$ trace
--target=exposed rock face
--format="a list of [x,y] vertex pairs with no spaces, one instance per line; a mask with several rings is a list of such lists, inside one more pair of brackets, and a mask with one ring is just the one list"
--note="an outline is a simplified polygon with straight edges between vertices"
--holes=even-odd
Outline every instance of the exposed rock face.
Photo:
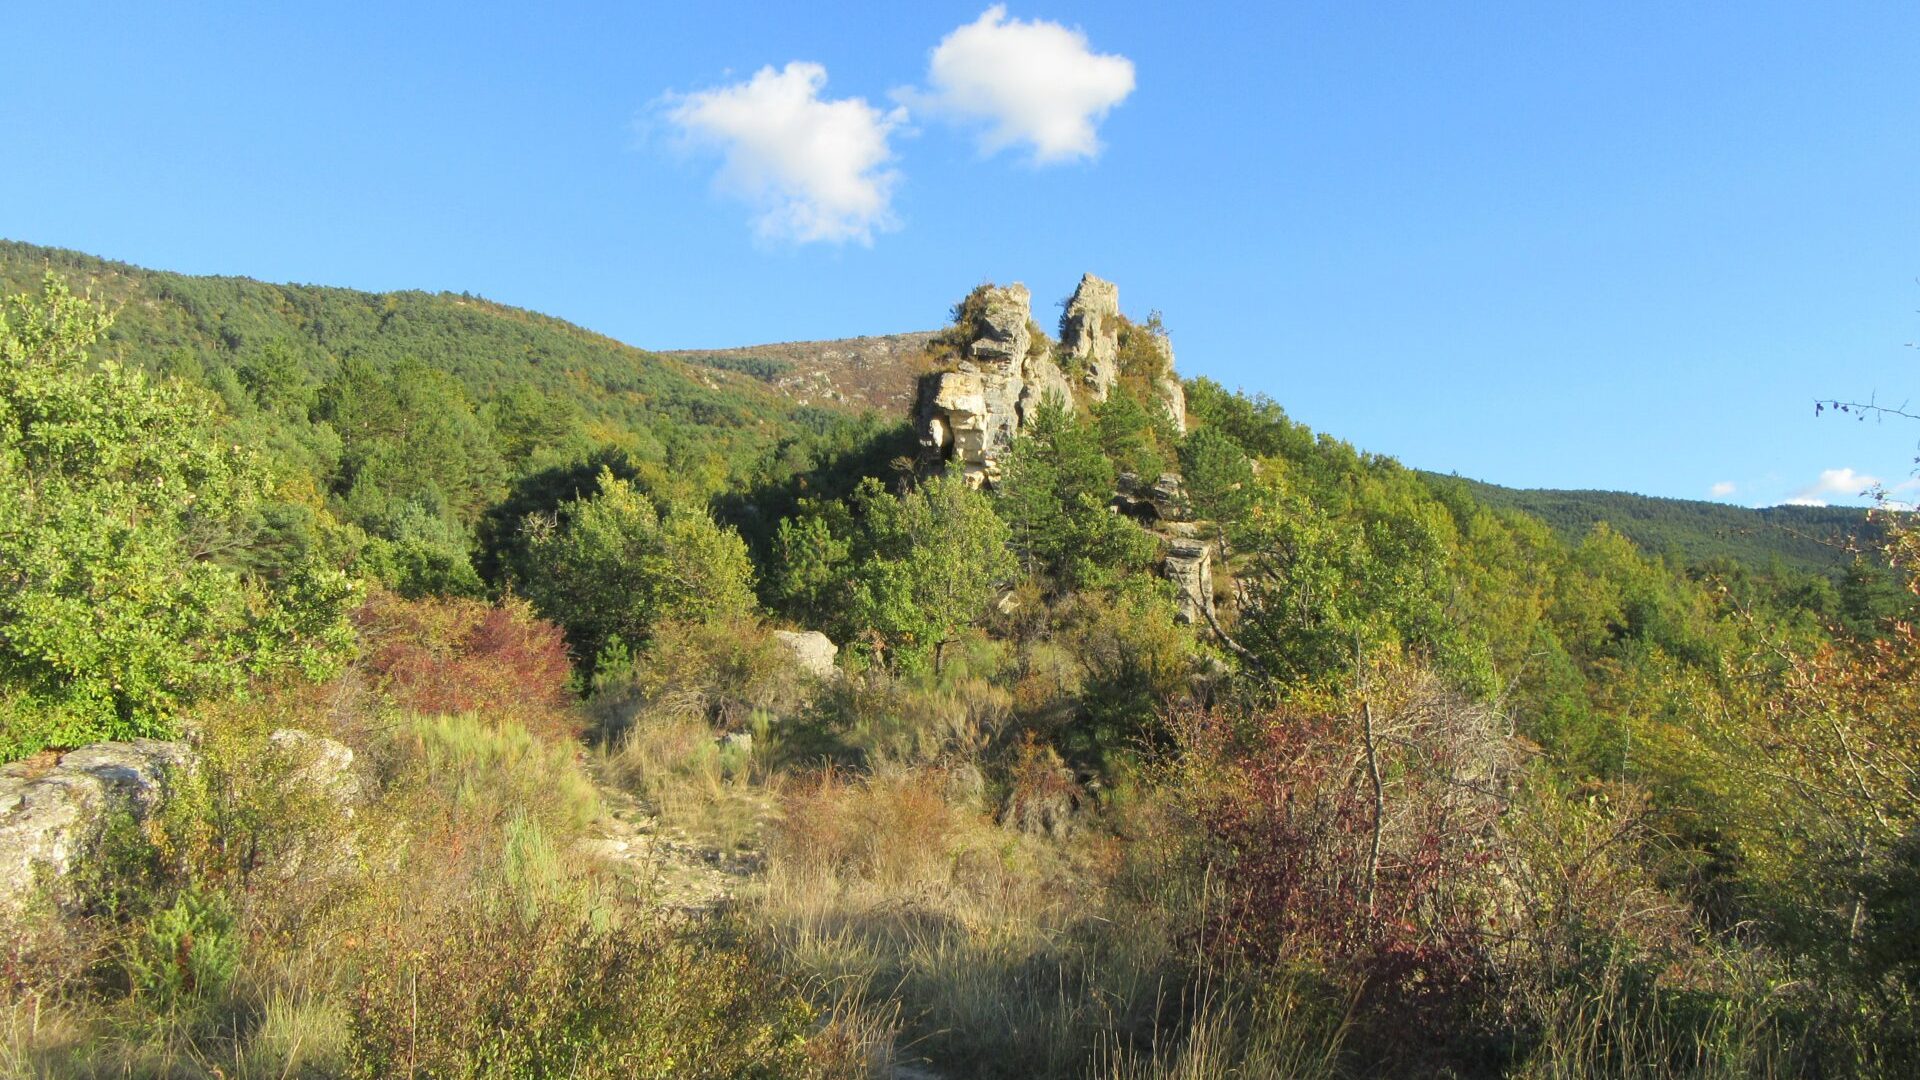
[[967,339],[952,369],[931,378],[923,395],[918,421],[923,449],[936,460],[958,462],[970,484],[990,484],[997,479],[1000,463],[1019,430],[1028,423],[1045,397],[1056,394],[1070,401],[1070,386],[1055,362],[1045,338],[1035,339],[1032,328],[1030,292],[1019,283],[1006,287],[985,287],[968,304],[970,322],[961,328]]
[[[160,812],[178,789],[199,767],[199,755],[185,742],[143,739],[95,744],[66,753],[50,766],[36,768],[23,761],[0,768],[0,921],[18,913],[44,884],[57,902],[68,898],[65,882],[72,870],[98,846],[112,816],[124,812],[141,822]],[[281,729],[268,736],[268,753],[285,764],[287,782],[349,812],[362,792],[351,749],[334,740],[293,729]],[[299,867],[301,853],[296,851],[285,869],[289,873]]]
[[1083,378],[1093,401],[1105,401],[1118,377],[1117,346],[1119,306],[1117,285],[1089,274],[1084,275],[1068,303],[1061,322],[1061,346],[1063,354],[1079,362],[1083,369]]
[[1148,526],[1168,531],[1167,527],[1176,523],[1185,523],[1190,512],[1182,480],[1178,473],[1162,473],[1150,486],[1134,473],[1122,473],[1116,479],[1116,493],[1112,503],[1113,509]]
[[1185,624],[1207,623],[1214,610],[1211,545],[1203,540],[1184,537],[1170,538],[1162,569],[1163,575],[1174,584],[1178,593],[1176,600],[1176,619]]
[[288,778],[292,783],[343,807],[349,816],[362,791],[360,779],[352,768],[354,752],[342,743],[298,729],[279,729],[270,734],[268,740],[272,753],[286,765]]
[[777,630],[772,633],[776,640],[788,653],[796,668],[816,678],[829,679],[837,676],[838,670],[835,664],[838,648],[826,635],[817,631],[799,631]]
[[66,753],[53,767],[37,774],[20,762],[0,769],[0,913],[10,913],[28,900],[39,882],[58,883],[99,839],[110,814],[124,811],[143,821],[163,805],[171,785],[196,767],[196,755],[183,743],[143,739],[130,742],[97,744]]
[[[1125,323],[1119,312],[1117,286],[1087,273],[1080,281],[1061,320],[1061,355],[1070,360],[1077,377],[1069,378],[1045,337],[1032,325],[1030,292],[1022,285],[984,287],[966,299],[956,343],[953,330],[932,340],[948,345],[950,369],[926,378],[916,417],[923,451],[929,461],[957,462],[971,484],[991,484],[997,479],[1001,461],[1020,430],[1032,423],[1043,402],[1054,397],[1064,404],[1105,401],[1120,378],[1120,335]],[[1185,394],[1172,365],[1172,347],[1164,335],[1153,337],[1165,356],[1164,370],[1152,375],[1147,395],[1165,406],[1177,431],[1186,432]]]
[[1158,339],[1166,360],[1163,372],[1156,381],[1156,388],[1177,433],[1183,436],[1187,433],[1187,407],[1183,384],[1177,373],[1171,338],[1163,334]]

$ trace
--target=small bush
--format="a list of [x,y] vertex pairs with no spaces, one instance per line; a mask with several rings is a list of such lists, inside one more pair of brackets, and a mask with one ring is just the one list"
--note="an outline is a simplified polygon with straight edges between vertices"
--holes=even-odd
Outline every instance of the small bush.
[[822,1071],[807,1055],[812,1013],[737,949],[690,944],[660,932],[624,927],[604,929],[561,913],[535,920],[503,918],[478,902],[450,912],[427,939],[377,940],[363,956],[363,975],[352,995],[353,1075],[373,1080],[409,1075],[441,1077],[805,1077]]
[[571,670],[563,636],[556,626],[535,616],[528,604],[511,598],[496,606],[479,601],[450,599],[408,601],[387,592],[371,597],[358,614],[366,665],[386,694],[402,707],[422,714],[471,713],[484,710],[487,715],[547,736],[570,738],[577,732],[570,689]]

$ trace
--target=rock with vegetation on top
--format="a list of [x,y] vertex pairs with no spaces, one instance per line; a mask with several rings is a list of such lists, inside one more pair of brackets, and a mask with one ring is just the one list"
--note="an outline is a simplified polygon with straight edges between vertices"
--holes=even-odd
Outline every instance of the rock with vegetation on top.
[[[56,901],[67,900],[69,875],[99,844],[112,817],[120,813],[142,822],[161,812],[199,765],[199,755],[187,742],[141,739],[93,744],[47,760],[50,754],[0,767],[0,916],[17,913],[44,885]],[[362,792],[350,748],[334,740],[293,729],[280,729],[268,736],[268,754],[285,764],[287,783],[349,811]]]
[[818,631],[799,631],[777,630],[772,633],[776,641],[785,649],[796,668],[816,678],[829,679],[838,675],[836,664],[838,648],[825,634]]
[[1208,622],[1214,611],[1211,544],[1203,540],[1184,537],[1176,537],[1169,540],[1162,566],[1163,575],[1176,587],[1176,619],[1184,625]]
[[1030,292],[1019,283],[1007,287],[983,286],[963,301],[956,331],[961,340],[946,343],[955,350],[948,358],[953,368],[931,377],[922,398],[918,423],[922,448],[935,460],[957,463],[971,485],[991,484],[997,477],[1000,462],[1034,404],[1034,395],[1049,387],[1066,388],[1065,380],[1051,360],[1049,343],[1032,326]]
[[1081,370],[1081,375],[1093,401],[1105,401],[1118,378],[1117,341],[1120,310],[1117,285],[1088,273],[1084,275],[1068,302],[1061,321],[1061,347],[1063,355],[1072,359]]
[[16,909],[28,901],[42,882],[58,891],[60,883],[99,840],[111,815],[124,812],[141,821],[159,811],[175,783],[194,769],[198,758],[185,743],[141,739],[132,741],[95,744],[63,754],[49,767],[19,761],[0,769],[0,911]]

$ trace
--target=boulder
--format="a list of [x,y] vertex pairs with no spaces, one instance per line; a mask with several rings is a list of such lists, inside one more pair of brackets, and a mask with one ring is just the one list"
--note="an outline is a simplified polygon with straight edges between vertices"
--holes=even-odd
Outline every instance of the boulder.
[[98,841],[111,814],[125,812],[142,821],[159,811],[173,786],[196,767],[197,757],[185,743],[142,739],[92,745],[63,754],[52,767],[39,772],[19,762],[0,770],[0,912],[14,912],[26,903],[42,881],[55,888]]
[[342,743],[298,729],[275,730],[268,737],[270,752],[288,767],[288,778],[293,784],[336,804],[349,816],[362,793],[362,785],[352,766],[354,759],[353,751]]
[[836,663],[838,648],[826,635],[817,631],[799,631],[777,630],[772,633],[776,641],[785,649],[796,668],[816,678],[830,679],[839,675]]

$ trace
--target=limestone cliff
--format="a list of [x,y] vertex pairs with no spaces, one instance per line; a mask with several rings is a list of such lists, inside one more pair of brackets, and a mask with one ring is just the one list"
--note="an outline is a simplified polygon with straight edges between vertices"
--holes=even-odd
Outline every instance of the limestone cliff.
[[[1072,406],[1105,402],[1123,380],[1144,403],[1162,405],[1177,432],[1186,433],[1186,396],[1174,366],[1172,344],[1154,319],[1139,327],[1120,314],[1117,285],[1086,273],[1064,307],[1059,354],[1032,319],[1030,291],[1023,285],[979,287],[956,307],[954,326],[929,338],[928,351],[938,370],[924,379],[915,418],[926,466],[958,466],[970,484],[989,487],[998,481],[1004,456],[1047,398]],[[1148,484],[1130,474],[1122,476],[1112,506],[1157,535],[1163,544],[1162,574],[1176,586],[1178,617],[1184,623],[1210,622],[1213,615],[1212,545],[1199,537],[1201,529],[1189,521],[1181,477],[1169,473]]]
[[971,483],[991,485],[997,478],[1002,459],[1020,430],[1031,422],[1041,403],[1052,397],[1069,406],[1104,402],[1123,378],[1130,378],[1142,399],[1162,405],[1179,433],[1186,430],[1184,391],[1173,368],[1171,343],[1156,328],[1133,326],[1120,312],[1117,285],[1086,273],[1064,307],[1059,353],[1032,319],[1031,296],[1025,285],[979,287],[959,305],[954,326],[928,341],[939,370],[924,379],[915,419],[928,464],[957,463]]
[[1076,368],[1092,400],[1105,401],[1119,376],[1117,343],[1119,315],[1118,287],[1089,273],[1083,276],[1067,304],[1061,320],[1061,350]]
[[1070,386],[1052,357],[1052,346],[1032,321],[1030,292],[1019,283],[1006,287],[982,286],[961,303],[955,327],[933,339],[946,368],[927,378],[916,420],[923,449],[933,461],[957,463],[971,484],[991,484],[997,479],[1001,461],[1016,435],[1048,395],[1071,401]]

